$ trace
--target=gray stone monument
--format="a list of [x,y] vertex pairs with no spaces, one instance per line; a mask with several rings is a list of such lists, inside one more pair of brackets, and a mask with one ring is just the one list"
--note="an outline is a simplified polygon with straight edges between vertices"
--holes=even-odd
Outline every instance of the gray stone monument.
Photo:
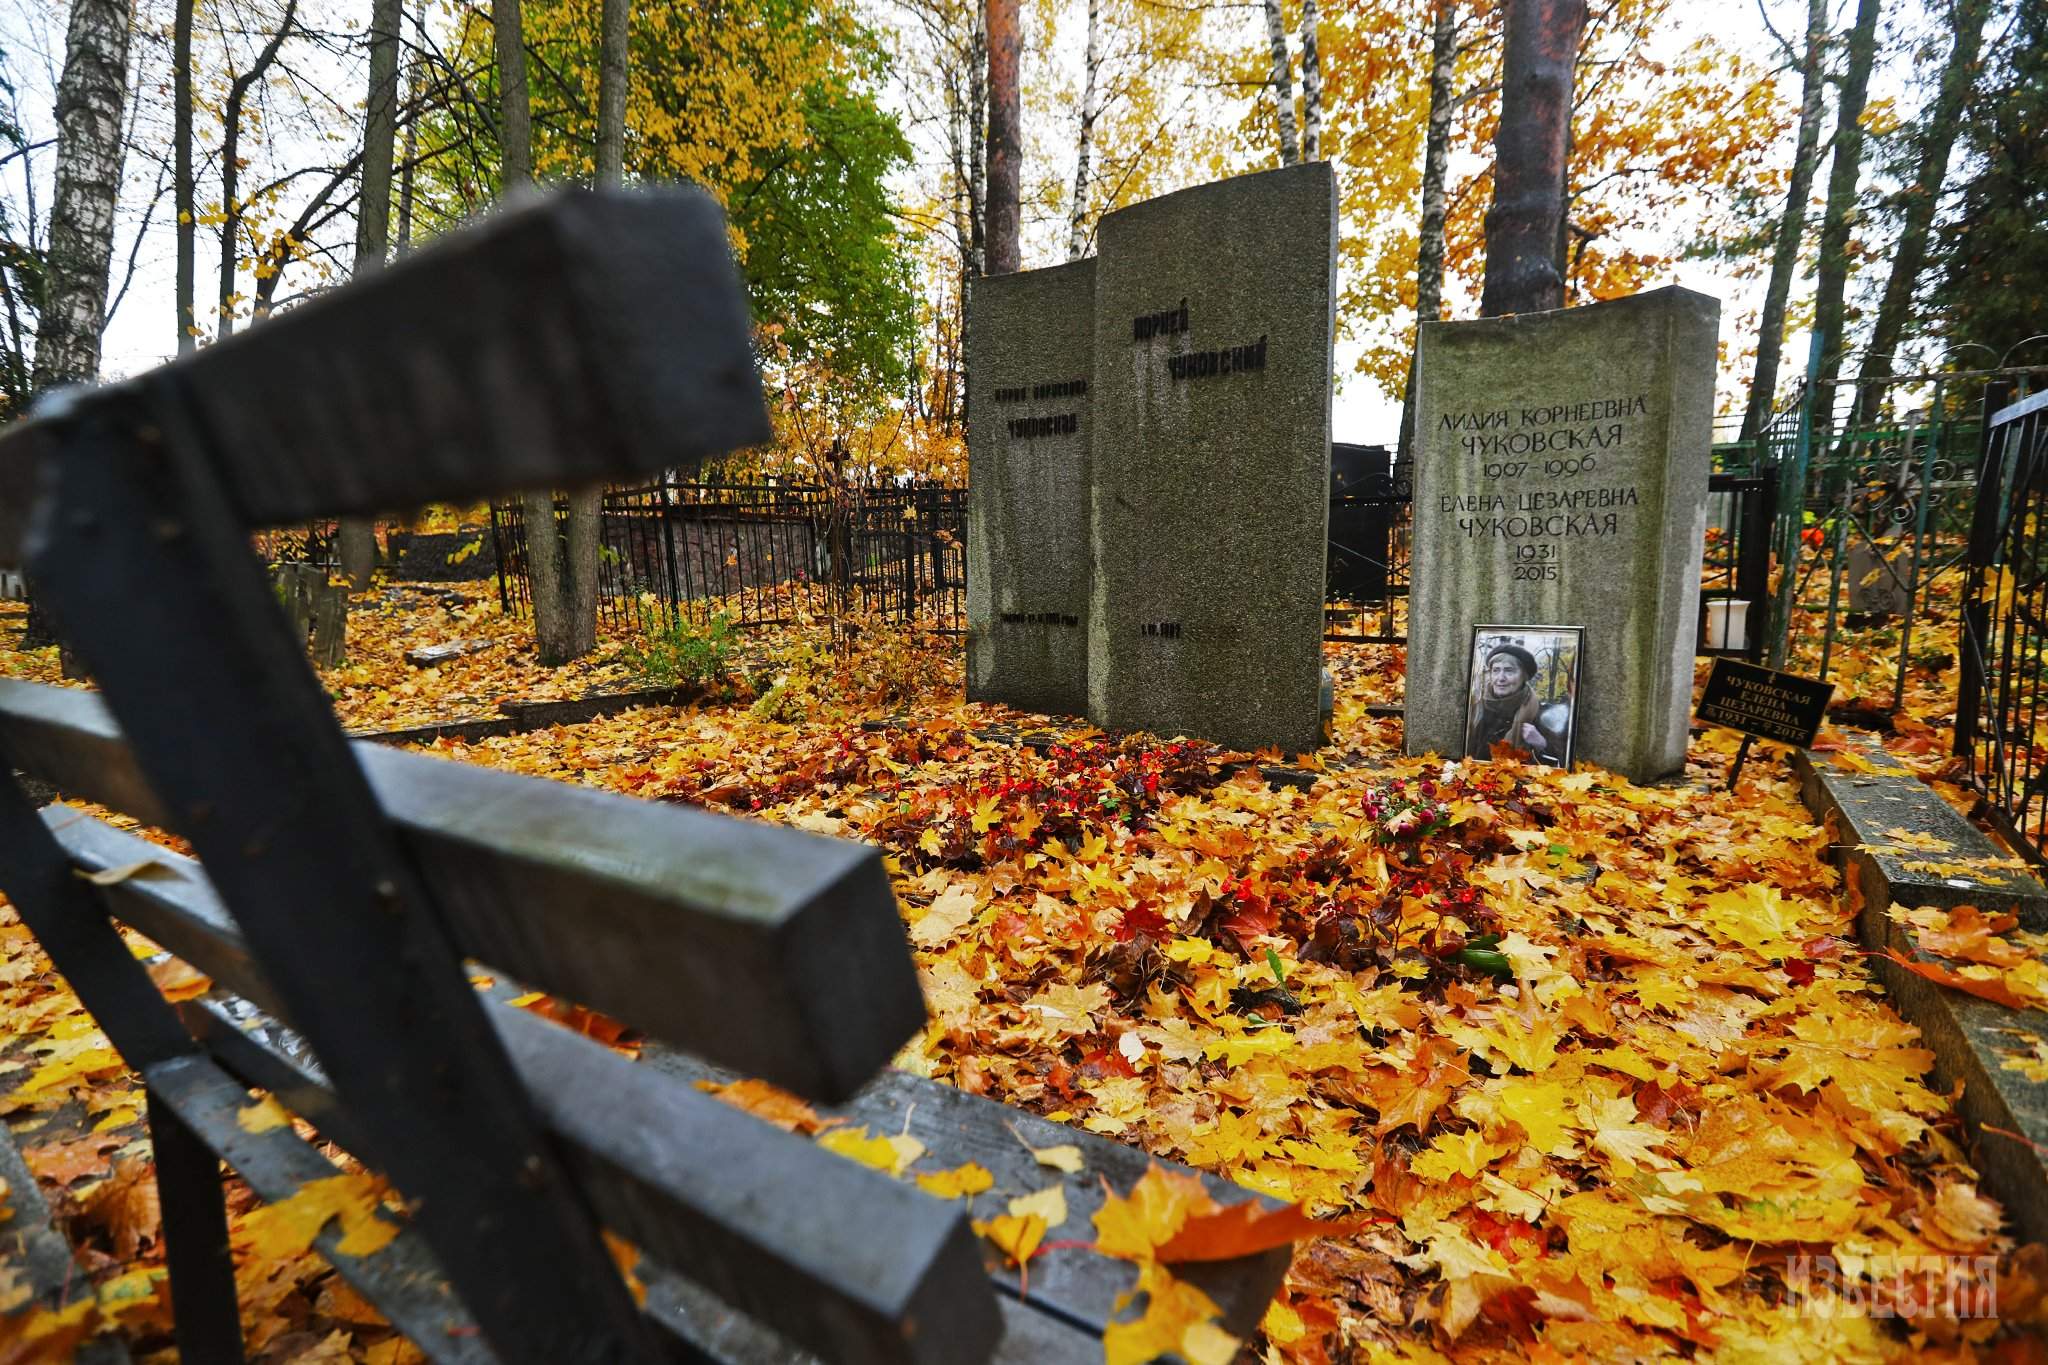
[[1235,748],[1304,751],[1317,746],[1328,504],[1336,216],[1334,174],[1320,161],[1188,189],[1107,215],[1100,221],[1096,289],[1092,537],[1094,580],[1088,623],[1090,716],[1099,726],[1203,737]]
[[1884,616],[1904,615],[1911,603],[1906,579],[1912,570],[1910,547],[1887,545],[1885,553],[1858,538],[1848,549],[1844,574],[1848,587],[1848,610],[1853,613]]
[[1090,583],[1089,518],[1090,453],[1093,430],[1095,260],[974,281],[970,301],[966,360],[970,376],[967,697],[1051,714],[1079,715],[1086,712]]
[[1599,304],[1532,315],[1422,325],[1418,350],[1416,479],[1406,714],[1409,753],[1463,754],[1473,627],[1482,623],[1581,626],[1585,631],[1576,703],[1576,758],[1645,782],[1683,767],[1692,686],[1708,481],[1719,304],[1715,299],[1676,287]]

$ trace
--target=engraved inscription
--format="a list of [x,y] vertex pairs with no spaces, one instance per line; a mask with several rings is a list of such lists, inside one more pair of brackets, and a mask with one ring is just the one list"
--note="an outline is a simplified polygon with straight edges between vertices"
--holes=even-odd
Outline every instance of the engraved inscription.
[[1263,334],[1256,343],[1194,352],[1168,357],[1169,375],[1176,381],[1263,370],[1266,365],[1268,339]]
[[1013,438],[1028,439],[1060,435],[1071,435],[1077,433],[1079,428],[1079,415],[1074,413],[1007,419],[1008,434]]
[[1134,341],[1143,341],[1162,335],[1185,333],[1189,328],[1189,313],[1187,300],[1183,297],[1177,309],[1167,309],[1134,317],[1133,336]]

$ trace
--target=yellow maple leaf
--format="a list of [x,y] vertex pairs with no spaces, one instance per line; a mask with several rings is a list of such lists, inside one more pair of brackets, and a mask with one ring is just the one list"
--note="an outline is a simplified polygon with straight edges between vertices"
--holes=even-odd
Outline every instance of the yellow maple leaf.
[[904,1135],[874,1137],[865,1126],[857,1128],[836,1128],[817,1138],[818,1144],[835,1153],[898,1177],[926,1150],[920,1140]]
[[1753,881],[1736,889],[1714,893],[1701,901],[1705,925],[1719,937],[1752,950],[1764,958],[1778,958],[1796,955],[1798,942],[1803,936],[1804,908],[1800,902],[1788,901],[1775,886]]
[[987,833],[1001,818],[998,806],[998,799],[993,795],[981,799],[977,804],[971,818],[971,825],[976,834]]
[[330,1220],[340,1220],[342,1236],[335,1249],[343,1255],[366,1256],[386,1246],[400,1230],[396,1223],[377,1216],[386,1188],[383,1182],[364,1173],[345,1173],[307,1183],[295,1195],[284,1201],[255,1208],[242,1216],[235,1230],[236,1239],[255,1259],[272,1262],[288,1260],[304,1254]]
[[1425,1233],[1423,1260],[1437,1270],[1447,1290],[1440,1321],[1446,1336],[1454,1340],[1469,1326],[1487,1300],[1515,1284],[1512,1273],[1503,1257],[1474,1241],[1453,1223],[1438,1221]]
[[1190,1365],[1229,1365],[1241,1344],[1219,1326],[1220,1309],[1205,1293],[1150,1262],[1142,1268],[1138,1288],[1148,1296],[1144,1315],[1131,1322],[1111,1322],[1103,1333],[1105,1365],[1145,1365],[1163,1356],[1178,1356]]
[[1172,1240],[1193,1214],[1214,1211],[1216,1204],[1198,1178],[1166,1170],[1154,1163],[1126,1196],[1118,1196],[1105,1184],[1105,1201],[1093,1216],[1098,1250],[1107,1255],[1136,1260],[1150,1260],[1158,1247]]
[[1022,1216],[1004,1214],[989,1220],[973,1220],[973,1230],[1001,1249],[1013,1264],[1021,1265],[1028,1261],[1042,1242],[1047,1228],[1045,1220],[1035,1213]]
[[1538,1080],[1532,1077],[1511,1077],[1501,1084],[1496,1096],[1500,1116],[1519,1125],[1528,1137],[1528,1145],[1547,1155],[1561,1155],[1573,1145],[1569,1130],[1573,1097],[1565,1083],[1557,1080]]
[[1638,1166],[1670,1166],[1671,1162],[1653,1150],[1668,1140],[1670,1135],[1659,1129],[1638,1124],[1636,1105],[1632,1099],[1596,1097],[1581,1103],[1577,1112],[1591,1135],[1591,1146],[1612,1160],[1621,1175],[1633,1174]]
[[950,1170],[921,1174],[916,1177],[919,1186],[936,1197],[949,1200],[973,1195],[992,1188],[994,1181],[993,1173],[977,1163],[969,1162]]
[[242,1131],[252,1134],[259,1134],[290,1124],[290,1115],[273,1096],[265,1095],[255,1103],[237,1111],[237,1122]]
[[1048,1231],[1058,1228],[1067,1221],[1068,1214],[1064,1185],[1055,1184],[1029,1195],[1012,1198],[1008,1203],[1008,1213],[1015,1217],[1036,1216],[1042,1218]]
[[943,944],[955,936],[974,918],[977,897],[971,887],[955,884],[940,895],[910,927],[909,932],[913,942],[924,947],[935,947]]
[[1420,1178],[1441,1183],[1455,1176],[1469,1179],[1474,1178],[1494,1160],[1505,1154],[1508,1148],[1487,1143],[1477,1129],[1458,1134],[1440,1133],[1427,1149],[1417,1154],[1410,1164],[1410,1171]]

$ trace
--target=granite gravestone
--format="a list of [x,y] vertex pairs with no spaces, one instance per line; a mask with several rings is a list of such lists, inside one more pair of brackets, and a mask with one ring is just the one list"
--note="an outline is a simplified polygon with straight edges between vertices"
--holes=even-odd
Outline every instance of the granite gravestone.
[[1904,615],[1911,603],[1906,579],[1912,570],[1910,549],[1892,546],[1887,553],[1859,540],[1847,551],[1845,576],[1848,586],[1848,609],[1851,613],[1884,616]]
[[1100,223],[1096,286],[1092,533],[1093,597],[1088,619],[1090,718],[1103,727],[1199,736],[1239,749],[1311,750],[1318,742],[1329,463],[1335,244],[1335,182],[1328,162],[1253,174],[1172,194],[1106,215]]
[[1599,304],[1532,315],[1422,325],[1418,347],[1416,491],[1406,715],[1408,752],[1461,753],[1474,624],[1496,623],[1584,626],[1577,704],[1577,757],[1643,782],[1683,767],[1699,607],[1719,305],[1713,298],[1673,287]]
[[966,361],[970,376],[967,697],[1052,714],[1082,715],[1088,706],[1089,485],[1096,262],[1085,260],[1051,268],[980,279],[971,288]]

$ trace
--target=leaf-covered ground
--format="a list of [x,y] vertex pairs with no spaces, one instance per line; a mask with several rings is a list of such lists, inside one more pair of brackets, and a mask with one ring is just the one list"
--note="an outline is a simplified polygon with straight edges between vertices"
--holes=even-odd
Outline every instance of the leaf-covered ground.
[[[897,1064],[1293,1199],[1349,1230],[1303,1243],[1252,1352],[1265,1359],[2040,1359],[2040,1250],[2014,1248],[1962,1149],[1949,1098],[1927,1088],[1928,1053],[1885,1004],[1848,935],[1851,909],[1780,763],[1754,759],[1738,793],[1720,791],[1732,743],[1700,735],[1684,781],[1642,789],[1599,772],[1433,763],[1398,756],[1398,726],[1364,710],[1399,695],[1398,651],[1338,648],[1338,730],[1311,788],[1274,787],[1204,745],[1104,737],[1077,725],[963,704],[952,650],[871,624],[835,650],[821,629],[753,643],[755,679],[728,705],[641,712],[443,750],[446,756],[873,841],[887,853],[933,1018]],[[132,1138],[133,1085],[18,925],[5,926],[0,996],[13,1040],[0,1079],[46,1078],[9,1118],[38,1159],[111,1305],[145,1348],[155,1344],[147,1222],[97,1214],[148,1155]],[[1796,1294],[1798,1256],[1883,1269],[1906,1257],[1997,1257],[1998,1317],[1877,1318],[1833,1312],[1825,1294]],[[262,1360],[410,1358],[336,1295],[312,1258],[243,1258]],[[399,694],[409,724],[512,681],[467,660],[458,684],[372,656],[326,678],[353,724]],[[393,602],[374,628],[392,649],[494,626]],[[1223,1352],[1196,1305],[1169,1291],[1176,1340],[1194,1357]],[[38,1122],[74,1143],[97,1123],[123,1142],[98,1151],[38,1140]],[[1000,1199],[983,1192],[973,1211],[1000,1238]],[[1109,1237],[1108,1229],[1048,1226],[1047,1241]],[[36,674],[41,656],[0,656],[0,669]]]

